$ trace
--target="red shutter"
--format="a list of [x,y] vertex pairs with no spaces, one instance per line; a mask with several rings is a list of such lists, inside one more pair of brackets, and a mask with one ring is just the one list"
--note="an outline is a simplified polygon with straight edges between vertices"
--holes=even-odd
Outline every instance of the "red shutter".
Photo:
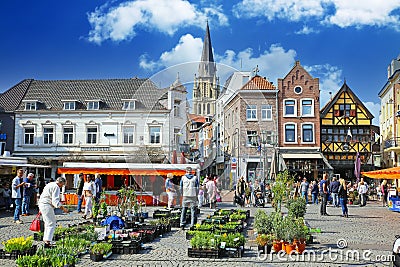
[[335,110],[334,113],[335,118],[336,117],[340,116],[340,110]]
[[356,110],[350,110],[350,115],[351,117],[355,117],[356,115]]

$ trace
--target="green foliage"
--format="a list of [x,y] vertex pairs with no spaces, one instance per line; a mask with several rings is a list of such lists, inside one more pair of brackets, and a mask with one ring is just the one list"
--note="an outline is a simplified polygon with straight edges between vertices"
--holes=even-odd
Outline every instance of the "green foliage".
[[306,212],[306,202],[304,198],[303,197],[299,197],[295,199],[289,199],[287,203],[288,213],[289,216],[292,216],[296,218],[304,217],[304,216]]
[[254,227],[257,231],[258,234],[271,234],[273,229],[273,225],[272,216],[269,215],[264,211],[260,209],[257,211],[255,216]]
[[33,236],[30,236],[25,239],[25,237],[12,238],[6,241],[2,242],[2,243],[4,247],[4,251],[9,252],[11,252],[15,250],[18,251],[22,251],[20,252],[26,251],[32,248],[33,242]]
[[230,248],[237,248],[241,246],[244,246],[245,242],[245,237],[240,233],[228,233],[230,234],[225,234],[221,235],[220,240],[222,242],[226,242],[225,247]]
[[258,234],[256,238],[256,241],[259,246],[264,246],[268,244],[272,244],[272,241],[276,238],[271,234]]
[[231,221],[245,220],[247,217],[247,215],[246,214],[238,213],[234,213],[229,216],[229,217]]
[[273,183],[272,190],[274,197],[273,199],[274,203],[275,211],[280,212],[281,210],[281,206],[283,201],[289,198],[291,187],[293,183],[294,179],[294,176],[290,175],[289,171],[285,169],[285,171],[278,174],[274,184]]
[[85,239],[79,238],[65,238],[65,239],[57,241],[56,244],[57,246],[66,248],[67,249],[70,251],[70,254],[76,255],[80,253],[85,252],[90,245],[91,241]]
[[46,267],[50,266],[55,267],[63,267],[66,265],[75,265],[79,259],[75,256],[70,254],[69,250],[65,248],[50,248],[52,249],[39,250],[36,255],[19,257],[16,261],[17,266],[22,267],[32,267],[30,266],[39,267]]
[[110,243],[97,243],[93,245],[92,245],[90,249],[90,252],[94,254],[98,254],[105,255],[110,252],[112,248],[112,244]]

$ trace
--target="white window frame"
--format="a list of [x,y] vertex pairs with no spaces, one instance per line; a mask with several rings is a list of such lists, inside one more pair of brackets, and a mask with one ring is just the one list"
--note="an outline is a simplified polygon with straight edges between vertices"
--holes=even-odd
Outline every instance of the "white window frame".
[[266,121],[271,121],[272,119],[272,105],[268,104],[265,104],[261,105],[261,120]]
[[72,101],[67,101],[69,102],[64,102],[64,110],[75,110],[76,108],[76,102]]
[[[315,127],[313,123],[304,123],[302,124],[301,125],[301,143],[308,144],[315,144]],[[312,141],[304,141],[304,126],[312,126]]]
[[98,102],[100,101],[88,101],[87,104],[87,110],[99,110],[100,103]]
[[[297,100],[295,99],[285,99],[283,102],[283,109],[284,117],[297,117]],[[286,106],[289,106],[285,103],[289,101],[294,101],[294,114],[287,114],[286,111]]]
[[[284,126],[284,137],[283,135],[284,143],[287,144],[296,144],[298,143],[297,138],[297,124],[295,123],[289,122],[291,123],[285,123]],[[289,141],[286,140],[286,126],[290,126],[288,125],[294,126],[294,140],[293,142]]]
[[179,100],[174,100],[173,113],[174,117],[181,117],[181,111],[180,107],[181,101]]
[[[126,145],[130,145],[135,144],[135,133],[136,129],[135,125],[124,125],[122,128],[122,143]],[[132,133],[131,131],[127,132],[127,129],[133,129]],[[127,139],[126,137],[127,135]]]
[[[36,132],[35,127],[36,126],[30,125],[23,127],[24,131],[23,138],[23,144],[26,145],[34,145],[35,143],[35,136]],[[33,133],[25,133],[27,132],[25,131],[29,128],[29,129],[33,129]],[[29,135],[29,140],[31,140],[31,142],[26,143],[26,138],[27,134]]]
[[[148,138],[149,138],[148,143],[151,145],[160,145],[162,142],[162,126],[160,125],[149,125],[148,128],[149,133]],[[152,133],[151,129],[154,128],[159,128],[158,136],[159,142],[152,142]],[[155,138],[157,139],[157,135]]]
[[28,111],[37,110],[37,102],[32,101],[30,102],[25,102],[25,110]]
[[[62,142],[63,144],[68,145],[74,144],[75,134],[74,136],[75,131],[74,126],[70,125],[63,125],[62,132],[63,130]],[[66,128],[71,129],[72,129],[72,133],[66,133],[65,130]],[[65,142],[66,138],[67,135],[67,140],[69,141],[70,139],[71,136],[72,138],[72,142],[67,142]]]
[[[99,140],[99,129],[98,125],[87,125],[86,128],[86,144],[98,144]],[[96,128],[96,132],[89,132],[89,129],[93,129]],[[93,135],[95,138],[95,142],[93,142]]]
[[[246,120],[249,121],[257,121],[257,105],[247,105],[246,108]],[[248,116],[251,115],[250,117]]]
[[136,101],[132,100],[127,100],[123,102],[123,106],[122,109],[125,110],[135,110],[136,108]]
[[250,137],[258,136],[258,132],[256,131],[251,130],[247,130],[246,133],[246,146],[249,147],[258,147],[259,140],[257,139],[256,143],[251,143],[250,141]]
[[[51,145],[55,143],[55,127],[53,126],[44,126],[42,127],[43,133],[43,144],[46,145]],[[46,134],[46,129],[51,129],[52,131],[47,133]],[[46,140],[47,137],[47,142]]]
[[[304,117],[314,117],[314,100],[310,98],[304,98],[306,99],[301,99],[300,102],[301,107],[300,108],[301,112],[301,116]],[[311,101],[311,106],[310,106],[311,110],[311,114],[304,114],[303,111],[303,107],[308,106],[310,105],[304,105],[303,106],[303,101]]]

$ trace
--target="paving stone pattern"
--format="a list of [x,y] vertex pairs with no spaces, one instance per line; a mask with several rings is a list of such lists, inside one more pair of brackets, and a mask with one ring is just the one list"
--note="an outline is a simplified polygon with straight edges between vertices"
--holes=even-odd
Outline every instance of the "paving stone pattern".
[[[127,255],[113,255],[107,260],[100,262],[92,262],[86,254],[76,266],[86,266],[90,267],[103,266],[111,266],[115,267],[124,266],[158,266],[162,267],[171,266],[274,266],[349,266],[353,265],[362,266],[389,266],[389,262],[375,262],[376,255],[390,255],[395,234],[400,234],[399,220],[400,213],[391,212],[376,202],[368,202],[367,207],[349,206],[349,218],[340,217],[341,209],[328,206],[327,211],[331,216],[319,216],[319,205],[308,205],[305,221],[312,227],[321,229],[321,233],[313,234],[315,243],[307,246],[307,253],[315,253],[315,259],[308,260],[294,257],[290,258],[286,255],[280,256],[274,254],[271,259],[269,254],[266,259],[258,257],[255,242],[254,230],[249,226],[246,233],[248,240],[246,244],[244,256],[240,258],[206,259],[189,258],[186,253],[190,242],[185,237],[185,231],[175,228],[165,236],[158,238],[152,242],[145,244],[146,249],[137,254]],[[0,217],[0,242],[13,237],[33,235],[29,230],[29,226],[35,215],[22,218],[24,225],[17,225],[13,223],[12,214],[1,212]],[[67,215],[57,214],[58,224],[65,226],[69,223],[77,223],[83,220],[80,214],[73,212]],[[351,250],[357,250],[361,253],[366,250],[372,250],[368,255],[371,260],[360,258],[356,259],[350,257],[345,253]],[[219,203],[220,208],[234,208],[229,197],[226,202]],[[16,266],[15,262],[11,260],[0,260],[0,266]],[[343,238],[348,246],[342,250],[337,249],[337,242]],[[212,213],[212,209],[202,208],[201,219]],[[150,217],[156,207],[147,207]],[[273,212],[272,207],[268,204],[264,211]],[[331,256],[327,254],[328,250],[338,250]],[[252,217],[258,208],[250,208]],[[43,242],[37,242],[40,246]]]

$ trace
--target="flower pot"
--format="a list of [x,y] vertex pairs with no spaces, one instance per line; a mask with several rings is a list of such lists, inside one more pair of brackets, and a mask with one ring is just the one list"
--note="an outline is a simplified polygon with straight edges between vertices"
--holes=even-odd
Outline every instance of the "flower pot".
[[97,262],[103,260],[103,254],[98,254],[90,253],[90,259],[93,261]]
[[285,245],[285,252],[289,255],[294,251],[295,251],[296,246],[292,244],[289,243]]
[[270,254],[272,249],[272,245],[270,244],[265,244],[267,245],[263,246],[258,245],[258,251],[262,254]]
[[278,252],[282,250],[282,242],[280,241],[274,241],[273,244],[273,248],[275,252]]
[[306,244],[304,243],[297,243],[296,246],[296,251],[300,254],[302,254],[304,251],[306,247]]
[[281,250],[286,251],[286,245],[290,244],[288,243],[290,242],[284,241],[281,243],[282,247]]

